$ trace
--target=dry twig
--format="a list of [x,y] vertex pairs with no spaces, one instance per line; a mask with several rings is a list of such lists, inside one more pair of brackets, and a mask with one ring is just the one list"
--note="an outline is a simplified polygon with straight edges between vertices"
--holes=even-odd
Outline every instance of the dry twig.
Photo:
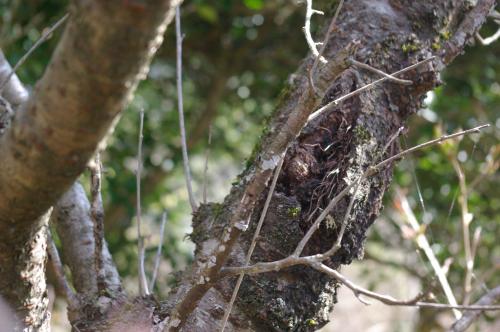
[[[468,310],[463,312],[463,316],[453,324],[450,330],[452,332],[462,332],[466,330],[479,316],[483,312],[479,310]],[[500,300],[500,286],[499,286],[489,291],[478,300],[474,305],[479,306],[489,305],[499,300]]]
[[164,238],[164,234],[165,226],[167,222],[167,213],[166,211],[162,214],[162,218],[160,230],[160,238],[159,242],[155,259],[154,267],[150,284],[149,288],[152,292],[156,281],[160,263],[162,252],[162,247]]
[[[317,67],[320,61],[320,59],[324,59],[323,55],[326,49],[327,44],[330,39],[331,34],[335,28],[337,19],[344,2],[344,0],[341,0],[338,5],[334,16],[331,21],[325,36],[322,43],[321,42],[321,47],[314,59],[314,61],[309,71],[308,76],[310,88],[316,93],[317,93],[316,87],[315,87],[313,78]],[[307,19],[307,14],[306,17]],[[310,31],[309,34],[310,36]]]
[[[249,249],[246,256],[245,261],[245,267],[249,264],[259,236],[264,221],[269,207],[281,169],[283,165],[284,159],[286,154],[286,150],[285,150],[275,171],[269,191],[256,229]],[[239,276],[235,287],[233,291],[232,296],[228,305],[226,309],[225,314],[223,318],[220,331],[223,332],[235,301],[245,273],[241,272]]]
[[14,66],[9,74],[5,79],[0,85],[0,93],[3,91],[6,85],[17,70],[29,57],[38,47],[50,37],[52,33],[64,23],[69,16],[69,12],[61,18],[51,27],[42,34],[42,35],[22,57],[18,61]]
[[203,203],[205,204],[207,203],[207,199],[208,175],[208,163],[210,154],[210,150],[212,135],[212,127],[210,124],[208,131],[208,143],[205,156],[204,174],[203,179]]
[[190,204],[193,212],[196,211],[197,207],[192,188],[192,181],[187,148],[185,124],[184,121],[182,77],[182,43],[183,37],[181,33],[181,29],[180,6],[176,6],[175,20],[176,28],[176,52],[177,64],[176,68],[177,88],[179,122],[181,137],[182,148],[183,164],[186,183]]
[[[324,112],[332,107],[337,105],[341,102],[349,98],[359,94],[364,91],[369,89],[387,80],[388,80],[387,76],[377,80],[353,91],[334,100],[330,102],[324,106],[314,112],[309,116],[308,121],[312,120]],[[389,75],[389,76],[393,76],[398,75],[422,65],[431,61],[436,58],[433,56],[429,58],[418,62],[417,63],[404,68]]]
[[142,154],[143,129],[144,121],[144,111],[142,108],[140,111],[140,120],[138,140],[137,165],[136,174],[136,209],[137,219],[138,263],[139,285],[139,292],[141,296],[145,296],[149,294],[148,286],[146,277],[144,264],[145,256],[144,240],[141,231],[141,176],[143,159]]
[[[416,235],[415,241],[420,249],[424,252],[432,267],[435,273],[447,299],[450,305],[457,305],[457,302],[446,276],[441,265],[437,259],[425,235],[422,231],[419,223],[414,214],[406,197],[400,189],[396,187],[397,200],[406,219],[415,233]],[[457,310],[453,310],[454,315],[457,320],[461,317],[461,313]]]
[[375,73],[381,76],[385,77],[389,80],[399,84],[405,85],[409,85],[413,84],[413,82],[409,80],[400,79],[393,76],[371,66],[367,64],[358,61],[352,58],[348,61],[355,66]]

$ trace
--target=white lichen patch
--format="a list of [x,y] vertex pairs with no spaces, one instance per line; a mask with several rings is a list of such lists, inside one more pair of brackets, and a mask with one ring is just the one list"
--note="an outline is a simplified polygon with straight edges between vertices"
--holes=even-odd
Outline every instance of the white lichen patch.
[[261,163],[261,168],[264,170],[273,170],[278,164],[280,160],[280,156],[276,155],[274,155],[269,159],[265,160],[264,158]]
[[246,231],[248,227],[248,223],[244,220],[241,220],[235,224],[235,227],[241,231]]
[[203,241],[202,250],[202,254],[203,256],[207,256],[211,255],[220,244],[218,240],[212,238],[208,240],[204,242]]

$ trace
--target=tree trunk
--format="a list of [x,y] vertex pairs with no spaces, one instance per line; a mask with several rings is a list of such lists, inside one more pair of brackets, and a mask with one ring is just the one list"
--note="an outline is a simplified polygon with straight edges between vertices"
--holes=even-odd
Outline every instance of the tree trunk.
[[[253,263],[277,260],[290,255],[311,224],[313,218],[343,189],[357,178],[369,167],[386,157],[399,152],[399,145],[391,139],[410,116],[420,108],[426,92],[439,85],[438,74],[465,46],[483,22],[494,1],[480,1],[474,8],[466,1],[346,1],[337,28],[329,41],[325,56],[328,59],[339,59],[339,54],[354,40],[359,46],[353,56],[356,60],[390,73],[435,55],[436,60],[397,77],[414,81],[410,86],[388,82],[350,98],[308,123],[288,149],[281,175],[252,260]],[[245,276],[228,331],[245,329],[302,331],[315,330],[327,323],[333,305],[336,301],[336,282],[308,267],[293,267],[285,270],[253,276]],[[363,256],[363,248],[367,230],[382,209],[382,197],[392,178],[392,166],[362,182],[355,198],[355,203],[340,251],[329,260],[328,265],[337,268]],[[222,205],[212,204],[200,208],[195,217],[192,238],[197,245],[195,265],[206,261],[206,248],[217,244],[234,213],[234,201],[241,200],[246,180],[262,160],[261,153],[269,133],[263,140],[250,167],[240,176],[240,180]],[[189,300],[200,300],[200,304],[192,303],[181,308],[193,308],[193,312],[185,323],[184,330],[189,331],[214,330],[220,323],[223,311],[234,288],[235,277],[212,281],[198,281],[193,276],[193,271],[188,271],[183,276],[174,301],[179,303],[189,295],[188,289],[194,289],[204,282],[215,287]],[[321,102],[322,106],[379,78],[371,72],[351,67],[330,82]],[[326,252],[335,240],[352,192],[340,202],[332,213],[330,221],[323,225],[307,246],[304,255]],[[292,75],[291,84],[286,88],[271,123],[282,116],[285,120],[291,106],[295,108],[301,92],[308,89],[307,71],[313,60],[309,57],[298,72]],[[255,206],[250,227],[235,244],[226,264],[232,266],[242,266],[258,219],[263,206],[266,192],[262,190],[255,198],[259,203]]]

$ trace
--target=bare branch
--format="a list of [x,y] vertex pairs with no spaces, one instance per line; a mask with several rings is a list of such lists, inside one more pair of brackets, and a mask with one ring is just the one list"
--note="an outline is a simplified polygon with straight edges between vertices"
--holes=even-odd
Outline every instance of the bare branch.
[[[400,207],[405,216],[408,223],[409,223],[416,235],[415,240],[419,248],[423,250],[433,269],[436,275],[448,301],[450,305],[457,305],[457,302],[446,276],[431,247],[425,235],[422,231],[419,223],[414,214],[406,197],[400,189],[396,188],[397,199]],[[456,319],[461,317],[460,311],[454,310],[453,312]]]
[[[313,113],[309,116],[308,121],[312,120],[321,114],[325,111],[330,109],[332,107],[337,105],[341,102],[360,93],[373,87],[387,80],[388,80],[387,76],[377,80],[353,91],[330,102]],[[435,56],[431,56],[430,58],[420,61],[415,64],[411,65],[393,73],[389,75],[391,76],[398,75],[422,65],[431,61],[435,59]]]
[[56,246],[54,242],[49,228],[47,231],[47,248],[49,256],[51,261],[58,285],[63,292],[70,308],[78,308],[78,300],[74,292],[70,286],[64,272],[63,266],[60,259]]
[[[278,165],[275,170],[271,185],[262,211],[251,243],[249,249],[245,258],[245,266],[249,265],[250,261],[263,225],[276,185],[286,154],[286,149]],[[236,285],[234,289],[229,303],[226,309],[225,314],[222,321],[220,331],[223,332],[235,301],[240,287],[244,277],[244,273],[240,273]]]
[[159,242],[155,259],[154,267],[150,284],[149,288],[152,292],[153,291],[157,277],[158,272],[161,258],[162,254],[162,247],[164,238],[164,234],[165,226],[167,222],[167,213],[166,211],[162,214],[162,218],[160,230],[160,238]]
[[458,200],[461,210],[461,221],[463,240],[463,244],[465,256],[465,265],[466,271],[464,281],[464,289],[463,304],[469,304],[472,288],[472,278],[474,263],[473,248],[472,248],[470,232],[470,225],[473,219],[473,214],[469,212],[468,203],[468,189],[465,175],[456,156],[449,154],[448,157],[457,175],[459,182],[459,195]]
[[[461,332],[466,331],[469,326],[481,315],[482,311],[474,310],[475,311],[469,310],[463,312],[463,316],[452,325],[450,331],[453,332]],[[482,306],[489,305],[496,302],[500,299],[500,286],[499,286],[489,291],[478,300],[474,305],[477,306]]]
[[51,36],[53,32],[63,24],[69,16],[69,12],[61,18],[51,27],[42,34],[42,35],[35,43],[19,60],[14,66],[11,71],[9,75],[0,83],[0,94],[2,93],[6,85],[17,70],[29,57],[37,48]]
[[101,193],[102,171],[102,166],[99,152],[97,152],[92,167],[90,167],[91,173],[91,216],[93,223],[93,229],[95,249],[95,268],[97,283],[98,292],[107,289],[105,277],[103,253],[104,233],[104,213]]
[[492,36],[484,38],[484,40],[481,36],[479,32],[476,33],[476,37],[483,46],[487,46],[491,44],[500,38],[500,27]]
[[439,303],[425,302],[420,301],[424,296],[426,294],[418,294],[415,298],[408,300],[399,300],[387,295],[380,294],[366,289],[359,286],[354,283],[337,271],[321,263],[315,263],[310,265],[317,270],[322,272],[332,277],[350,289],[356,296],[363,295],[373,299],[375,299],[387,305],[394,306],[404,306],[424,308],[443,309],[473,310],[479,312],[484,310],[495,311],[500,310],[500,305],[474,305],[470,306],[458,305],[451,305]]
[[138,147],[137,158],[136,181],[136,211],[138,251],[138,263],[139,285],[139,292],[142,297],[149,294],[144,264],[145,257],[144,240],[141,231],[141,176],[143,159],[142,154],[143,129],[144,121],[144,111],[142,108],[140,111],[140,122],[139,126]]
[[380,70],[373,67],[369,65],[358,61],[352,58],[349,61],[351,64],[358,67],[375,73],[381,76],[385,77],[389,80],[399,84],[407,85],[411,85],[414,83],[413,82],[409,80],[399,79]]
[[205,160],[204,170],[203,183],[203,203],[205,204],[207,203],[207,199],[208,175],[208,163],[210,154],[210,150],[212,135],[212,127],[210,124],[208,131],[208,144],[206,149]]
[[344,0],[341,0],[338,5],[334,16],[331,21],[322,43],[321,42],[321,47],[317,55],[314,59],[314,61],[309,71],[308,76],[310,88],[317,94],[317,90],[314,83],[314,76],[317,67],[320,61],[320,59],[324,59],[323,55],[327,46],[328,42],[331,38],[331,34],[335,28],[337,19],[344,2]]
[[193,212],[197,210],[197,205],[192,188],[192,182],[186,139],[186,133],[184,121],[182,78],[182,41],[183,37],[181,34],[181,28],[180,5],[176,7],[175,21],[176,25],[176,46],[177,64],[176,68],[177,84],[178,109],[179,117],[179,122],[181,137],[183,162],[184,172],[190,205]]
[[[305,24],[303,28],[306,40],[309,47],[314,57],[319,57],[319,51],[318,51],[316,42],[314,41],[312,37],[310,28],[311,24],[311,19],[313,14],[318,14],[322,15],[323,13],[312,8],[312,0],[306,0],[306,9]],[[325,58],[321,56],[320,61],[324,63],[326,63],[327,62]]]

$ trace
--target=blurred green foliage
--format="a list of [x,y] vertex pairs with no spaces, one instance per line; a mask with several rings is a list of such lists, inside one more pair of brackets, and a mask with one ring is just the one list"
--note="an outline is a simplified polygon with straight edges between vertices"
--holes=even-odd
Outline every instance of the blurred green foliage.
[[[211,126],[212,138],[207,179],[209,200],[216,201],[223,198],[259,136],[264,119],[272,112],[275,101],[288,76],[296,69],[308,50],[302,34],[304,7],[289,1],[233,0],[213,1],[192,0],[185,3],[182,7],[184,79],[183,83],[186,119],[196,195],[201,201],[208,133]],[[459,181],[450,160],[457,159],[469,187],[467,205],[472,216],[471,233],[479,226],[482,230],[475,261],[473,287],[473,299],[484,292],[484,287],[493,287],[500,284],[500,248],[496,242],[499,234],[500,214],[499,178],[497,169],[500,152],[500,42],[487,47],[477,46],[470,47],[443,74],[443,85],[430,94],[428,106],[410,121],[401,146],[408,147],[436,137],[438,131],[450,132],[488,122],[493,126],[479,134],[423,151],[403,161],[396,170],[394,183],[405,190],[419,221],[426,225],[425,231],[440,262],[453,257],[448,276],[457,297],[461,299],[465,267],[459,198]],[[157,287],[163,294],[168,288],[166,273],[184,268],[192,254],[192,246],[185,237],[190,229],[190,210],[184,185],[176,104],[175,71],[175,39],[173,29],[169,29],[163,46],[152,64],[148,79],[140,84],[134,100],[124,112],[103,156],[105,171],[103,193],[106,209],[106,236],[122,276],[131,289],[135,289],[136,264],[135,205],[135,173],[139,110],[145,109],[143,192],[143,208],[148,247],[148,265],[151,269],[158,237],[161,212],[167,209],[169,218],[163,254],[164,258]],[[66,12],[67,1],[47,0],[0,0],[0,46],[13,65],[40,36],[42,32]],[[415,244],[401,230],[400,214],[392,202],[393,192],[386,194],[386,208],[370,234],[367,256],[380,261],[391,261],[391,257],[381,257],[386,246],[406,254],[400,266],[416,264],[426,282],[433,274],[424,257],[415,252]],[[30,90],[42,75],[61,33],[57,31],[17,72]],[[489,24],[480,32],[485,36],[494,33],[495,26]],[[313,24],[317,28],[322,18],[315,18]]]

